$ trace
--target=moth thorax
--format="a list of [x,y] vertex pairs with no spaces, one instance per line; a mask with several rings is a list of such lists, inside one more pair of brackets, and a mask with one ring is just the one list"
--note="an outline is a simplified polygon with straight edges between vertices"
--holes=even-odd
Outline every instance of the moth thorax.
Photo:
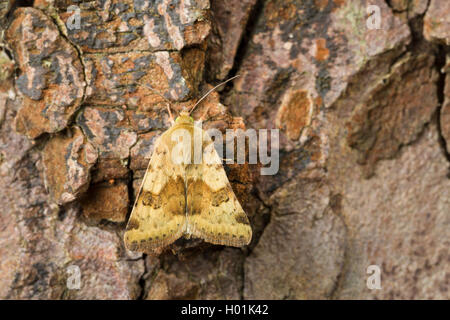
[[177,124],[188,123],[193,123],[194,121],[192,117],[191,117],[187,111],[181,111],[178,117],[177,117],[175,121]]

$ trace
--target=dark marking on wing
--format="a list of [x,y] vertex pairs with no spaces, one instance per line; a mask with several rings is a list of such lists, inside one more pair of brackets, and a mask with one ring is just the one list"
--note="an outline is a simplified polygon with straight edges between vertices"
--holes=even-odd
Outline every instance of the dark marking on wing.
[[224,202],[230,201],[229,200],[229,192],[228,188],[224,188],[212,194],[212,206],[218,207],[218,206]]
[[246,215],[241,213],[236,216],[235,217],[236,222],[240,224],[249,225],[249,221]]
[[158,209],[161,207],[162,203],[161,198],[159,195],[155,195],[150,192],[147,191],[143,191],[141,198],[142,198],[142,204],[145,206],[152,206],[153,209]]
[[127,230],[138,229],[139,227],[139,221],[133,218],[130,218],[127,225],[126,230],[129,231]]

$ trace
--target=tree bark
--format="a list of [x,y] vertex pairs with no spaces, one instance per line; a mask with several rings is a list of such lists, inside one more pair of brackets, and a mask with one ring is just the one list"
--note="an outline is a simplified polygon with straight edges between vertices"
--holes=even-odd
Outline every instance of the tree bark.
[[[71,1],[40,0],[32,1],[0,1],[0,199],[0,299],[428,299],[449,299],[448,263],[450,196],[449,164],[450,158],[450,2],[445,0],[347,0],[244,0]],[[127,251],[121,238],[156,138],[170,126],[166,100],[170,100],[175,112],[196,102],[211,87],[237,74],[241,76],[209,96],[192,114],[196,119],[207,112],[206,128],[231,129],[279,129],[279,169],[275,175],[260,175],[261,164],[225,165],[228,177],[252,224],[253,238],[248,248],[236,248],[210,245],[197,239],[181,239],[154,256]],[[381,271],[381,289],[368,288],[369,267],[375,265]],[[72,281],[79,274],[80,286],[74,289]]]

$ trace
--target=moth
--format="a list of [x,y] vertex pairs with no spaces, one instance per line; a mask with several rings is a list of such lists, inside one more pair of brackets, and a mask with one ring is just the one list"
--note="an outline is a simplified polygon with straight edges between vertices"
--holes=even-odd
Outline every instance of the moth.
[[[222,164],[222,160],[218,155],[214,147],[214,143],[207,133],[195,125],[190,113],[208,94],[219,86],[216,86],[200,99],[190,111],[182,111],[169,129],[160,136],[155,143],[153,152],[130,216],[124,236],[125,245],[129,250],[150,253],[155,249],[169,245],[182,236],[187,238],[196,237],[213,244],[240,247],[248,244],[253,236],[247,215],[242,208],[232,189]],[[200,160],[194,159],[198,154],[194,149],[195,143],[200,144],[202,156]],[[220,84],[221,85],[235,78],[234,77]],[[169,115],[173,120],[172,115],[168,106]]]

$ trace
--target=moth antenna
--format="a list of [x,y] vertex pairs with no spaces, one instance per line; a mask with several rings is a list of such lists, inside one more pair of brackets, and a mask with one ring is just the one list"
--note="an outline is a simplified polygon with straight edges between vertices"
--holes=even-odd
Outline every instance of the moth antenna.
[[200,103],[202,101],[212,92],[222,85],[223,85],[229,82],[230,81],[235,79],[239,77],[241,75],[237,75],[217,85],[211,89],[204,95],[203,95],[197,103],[193,106],[189,112],[190,115],[191,113]]
[[148,88],[154,93],[161,97],[163,100],[167,102],[167,110],[172,124],[173,122],[174,124],[174,118],[171,111],[170,107],[171,103],[170,100],[169,100],[161,94],[156,90],[149,85],[144,85]]

